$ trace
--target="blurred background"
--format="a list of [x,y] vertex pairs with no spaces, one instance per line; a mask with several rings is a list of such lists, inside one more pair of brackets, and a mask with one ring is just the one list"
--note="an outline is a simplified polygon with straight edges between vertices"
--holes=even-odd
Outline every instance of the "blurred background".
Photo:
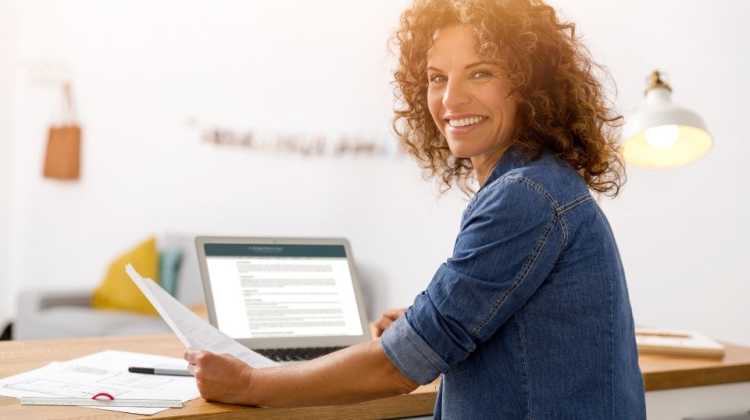
[[[395,59],[387,44],[408,1],[319,0],[315,2],[283,0],[242,2],[152,1],[105,2],[95,1],[1,0],[0,5],[0,324],[14,320],[19,309],[18,294],[25,289],[94,289],[112,259],[147,236],[211,234],[289,236],[343,236],[349,238],[362,276],[370,318],[389,307],[408,306],[451,252],[466,198],[457,190],[440,195],[435,182],[425,180],[415,162],[399,151],[390,128],[394,99],[390,82]],[[750,345],[748,251],[750,202],[746,162],[750,149],[743,132],[744,104],[750,92],[750,55],[745,41],[750,38],[750,3],[739,1],[556,0],[551,2],[565,18],[573,20],[596,61],[607,67],[618,90],[610,90],[618,111],[626,115],[642,101],[646,78],[652,69],[664,70],[674,90],[673,98],[700,113],[714,137],[714,147],[706,157],[684,167],[657,170],[628,166],[629,181],[619,198],[598,200],[609,217],[623,256],[636,323],[647,326],[694,330],[725,341]],[[83,130],[80,179],[71,183],[42,177],[48,126],[63,119],[61,85],[70,81],[78,120]],[[332,149],[344,139],[368,139],[376,153],[297,153],[289,148],[247,147],[235,137],[251,131],[256,144],[278,144],[278,138],[327,139]],[[223,145],[210,140],[217,129],[238,134]]]

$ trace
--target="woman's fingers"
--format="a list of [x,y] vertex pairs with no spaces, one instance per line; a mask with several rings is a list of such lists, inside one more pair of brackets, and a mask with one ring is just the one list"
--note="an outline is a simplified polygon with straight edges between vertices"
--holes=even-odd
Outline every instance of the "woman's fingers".
[[373,339],[380,337],[385,330],[393,321],[392,319],[384,315],[378,320],[371,323],[370,326],[371,335]]
[[385,330],[395,321],[402,316],[406,312],[406,308],[398,308],[394,309],[390,309],[382,314],[380,319],[371,323],[370,326],[370,331],[372,339],[376,339],[380,337]]
[[375,322],[371,322],[369,325],[370,335],[371,333],[371,339],[376,339],[380,336],[380,332],[376,325],[375,326]]
[[383,316],[388,318],[392,320],[393,321],[397,320],[399,318],[406,312],[407,308],[395,308],[387,311],[383,313]]

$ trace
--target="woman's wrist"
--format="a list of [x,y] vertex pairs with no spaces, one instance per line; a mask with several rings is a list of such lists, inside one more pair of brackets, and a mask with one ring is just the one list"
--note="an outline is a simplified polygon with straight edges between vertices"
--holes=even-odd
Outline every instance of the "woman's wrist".
[[262,402],[262,396],[258,394],[258,390],[262,390],[264,387],[258,385],[258,383],[261,379],[263,369],[252,368],[248,366],[241,374],[242,382],[241,380],[242,387],[245,391],[244,399],[247,405],[258,406],[264,405]]
[[284,392],[285,386],[288,388],[290,377],[283,372],[290,366],[277,366],[279,367],[249,368],[243,375],[243,384],[245,384],[246,395],[245,399],[249,405],[265,407],[274,407],[284,403],[284,397],[289,392]]

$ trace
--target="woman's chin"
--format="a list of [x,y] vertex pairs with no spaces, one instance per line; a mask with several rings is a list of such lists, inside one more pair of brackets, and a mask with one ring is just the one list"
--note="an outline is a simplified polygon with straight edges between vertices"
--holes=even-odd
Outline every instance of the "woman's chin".
[[452,155],[456,158],[470,158],[476,155],[476,151],[470,149],[459,144],[452,144],[449,141],[449,148]]

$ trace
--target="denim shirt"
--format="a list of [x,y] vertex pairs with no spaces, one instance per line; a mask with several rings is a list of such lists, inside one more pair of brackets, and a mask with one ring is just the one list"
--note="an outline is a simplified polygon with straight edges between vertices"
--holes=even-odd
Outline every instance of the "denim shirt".
[[380,341],[387,356],[406,377],[419,384],[426,384],[443,374],[435,409],[435,419],[645,419],[644,391],[635,341],[633,319],[620,255],[607,219],[591,195],[582,177],[564,162],[548,152],[530,162],[514,147],[505,153],[486,182],[465,210],[452,256],[440,266],[425,291],[420,293],[405,314],[385,331]]

